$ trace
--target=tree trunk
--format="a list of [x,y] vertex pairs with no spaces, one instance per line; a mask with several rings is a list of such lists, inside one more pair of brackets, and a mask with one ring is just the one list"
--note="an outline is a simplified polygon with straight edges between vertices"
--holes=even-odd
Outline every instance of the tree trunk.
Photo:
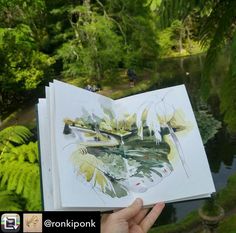
[[183,48],[182,40],[183,38],[183,34],[182,29],[181,27],[179,38],[179,52],[181,55]]

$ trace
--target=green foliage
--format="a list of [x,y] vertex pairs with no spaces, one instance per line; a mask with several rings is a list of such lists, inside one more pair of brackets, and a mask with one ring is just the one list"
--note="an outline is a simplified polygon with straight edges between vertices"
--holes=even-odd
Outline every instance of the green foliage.
[[235,208],[236,202],[236,173],[235,173],[229,177],[227,182],[227,186],[219,192],[217,194],[216,200],[226,211],[231,210],[234,206]]
[[51,73],[51,65],[54,63],[54,59],[43,53],[38,51],[36,42],[32,36],[32,31],[28,25],[20,24],[13,28],[8,28],[0,29],[0,89],[1,96],[0,101],[0,107],[4,110],[11,105],[17,103],[27,96],[28,93],[39,86],[39,85],[44,83],[48,80]]
[[34,38],[37,44],[37,47],[41,48],[45,42],[47,38],[47,34],[45,31],[45,27],[46,9],[44,0],[28,0],[30,1],[14,0],[10,1],[4,0],[0,1],[1,6],[0,17],[0,27],[4,28],[13,29],[17,28],[20,25],[24,25],[30,28],[31,32],[30,37]]
[[218,205],[217,204],[215,201],[215,200],[214,196],[206,200],[202,208],[203,213],[208,216],[219,216],[217,215],[221,214],[221,207]]
[[[121,37],[114,32],[114,24],[108,17],[99,15],[94,11],[90,11],[90,7],[85,5],[86,6],[78,6],[70,10],[69,14],[71,25],[74,31],[75,35],[70,41],[64,43],[58,51],[59,58],[63,59],[64,70],[63,74],[67,77],[71,77],[76,78],[80,77],[93,78],[99,80],[104,77],[106,71],[117,67],[118,63],[121,59],[122,50],[121,41]],[[73,18],[75,14],[82,15],[74,23]]]
[[198,225],[202,222],[201,221],[198,215],[197,211],[194,211],[187,215],[187,217],[179,222],[162,226],[157,227],[150,229],[150,233],[179,233],[186,232],[191,229],[193,229]]
[[228,74],[225,78],[222,87],[220,94],[221,102],[221,110],[224,114],[224,119],[228,126],[228,128],[231,132],[235,132],[236,130],[236,105],[235,107],[236,99],[236,94],[235,96],[236,90],[236,31],[235,31],[232,42],[232,47],[230,59],[230,64]]
[[[4,187],[6,185],[7,190],[12,191],[26,199],[26,210],[41,210],[41,202],[40,183],[39,168],[38,164],[33,164],[29,162],[17,160],[12,161],[6,161],[1,164],[0,172],[1,182],[1,187]],[[18,154],[20,158],[22,154]]]
[[[38,158],[38,148],[37,143],[31,142],[27,144],[22,143],[27,143],[31,135],[30,131],[26,128],[22,126],[12,126],[5,129],[0,132],[0,141],[2,145],[0,149],[0,188],[5,190],[3,198],[5,198],[9,203],[9,208],[23,208],[29,210],[41,210],[41,203],[40,180]],[[16,206],[11,207],[11,201],[16,199],[19,198],[15,205]],[[7,208],[7,206],[3,207],[0,204],[0,208]],[[23,201],[26,204],[22,205]],[[16,146],[14,145],[19,144]]]
[[117,0],[111,3],[97,1],[91,2],[85,1],[81,4],[77,3],[64,5],[52,10],[53,15],[59,17],[64,14],[69,19],[70,25],[65,31],[60,25],[61,31],[60,38],[65,38],[62,44],[58,51],[58,58],[61,58],[63,62],[63,73],[66,78],[80,78],[82,82],[94,80],[99,81],[113,77],[118,68],[137,67],[150,66],[156,60],[158,52],[158,46],[156,40],[154,18],[151,14],[149,9],[143,6],[143,2],[140,0],[134,4],[129,1]]
[[217,228],[217,233],[235,233],[236,225],[236,216],[234,213],[234,215],[230,217],[225,220],[222,221],[219,225],[218,230]]
[[[192,11],[196,10],[200,11],[205,14],[209,12],[211,5],[214,1],[212,0],[202,0],[198,1],[190,0],[162,0],[160,5],[159,8],[160,18],[160,22],[162,27],[165,28],[171,25],[172,22],[177,19],[180,20],[184,20]],[[157,0],[151,0],[154,1],[159,1]]]
[[4,189],[0,189],[0,211],[21,211],[23,209],[24,205],[25,204],[23,199],[18,195],[17,195],[13,192]]
[[220,1],[214,5],[210,15],[207,18],[202,27],[200,31],[200,39],[203,46],[210,43],[209,48],[207,52],[204,68],[202,84],[203,86],[203,92],[207,98],[209,95],[209,90],[211,85],[210,82],[210,74],[214,68],[219,54],[223,51],[222,50],[230,39],[234,30],[233,26],[235,21],[236,11],[235,12],[236,6],[236,2],[228,0],[229,1]]
[[201,135],[204,144],[205,144],[216,135],[218,131],[221,127],[221,122],[217,120],[209,113],[205,110],[200,110],[195,112],[195,115],[198,125]]
[[145,6],[149,6],[152,11],[155,11],[160,5],[162,1],[163,0],[147,0],[146,4],[145,5]]
[[16,28],[8,29],[1,29],[0,44],[1,57],[2,57],[1,64],[2,62],[1,69],[2,72],[1,77],[1,81],[7,81],[5,76],[7,76],[10,80],[6,83],[1,84],[8,88],[7,84],[13,85],[14,83],[23,85],[20,87],[26,89],[26,90],[36,88],[38,84],[42,81],[50,66],[53,62],[53,59],[37,50],[37,46],[35,41],[32,35],[32,30],[26,25],[20,24]]
[[[159,54],[163,57],[170,57],[182,55],[182,56],[191,54],[192,52],[194,43],[196,44],[194,40],[188,34],[190,30],[188,25],[178,20],[174,20],[171,25],[165,29],[160,31],[158,34],[158,39],[160,46],[161,54]],[[200,48],[199,51],[201,51]]]
[[32,134],[29,130],[29,129],[23,126],[18,125],[16,126],[11,126],[4,129],[0,131],[0,144],[1,146],[5,144],[7,142],[9,142],[17,144],[22,144],[27,143],[32,135]]
[[46,15],[45,0],[26,1],[16,0],[11,1],[1,0],[0,3],[1,8],[0,15],[0,102],[1,114],[7,115],[11,110],[15,110],[15,106],[20,104],[27,99],[33,96],[33,91],[43,84],[46,84],[51,79],[52,71],[51,67],[54,62],[54,58],[44,53],[48,42],[48,34],[46,28]]
[[[143,69],[145,67],[149,68],[153,68],[159,54],[159,49],[160,47],[157,40],[157,20],[155,15],[150,11],[148,7],[144,7],[143,1],[141,0],[136,1],[135,4],[131,1],[125,1],[123,0],[118,8],[112,13],[118,15],[121,24],[126,36],[124,63],[125,67],[130,67],[139,68]],[[122,16],[119,12],[123,12]]]
[[176,18],[183,21],[189,16],[193,16],[199,20],[200,26],[197,36],[203,47],[209,47],[206,56],[202,78],[202,91],[205,97],[209,97],[213,81],[210,76],[217,62],[218,56],[226,45],[229,45],[232,52],[231,58],[231,62],[228,75],[225,79],[224,85],[221,91],[220,97],[222,101],[221,108],[222,111],[225,115],[225,119],[231,132],[236,132],[236,127],[235,114],[236,110],[235,103],[235,79],[236,65],[235,54],[236,48],[235,43],[235,31],[236,1],[226,0],[213,1],[211,0],[200,1],[188,0],[163,0],[160,7],[161,20],[161,25],[165,27],[169,26]]

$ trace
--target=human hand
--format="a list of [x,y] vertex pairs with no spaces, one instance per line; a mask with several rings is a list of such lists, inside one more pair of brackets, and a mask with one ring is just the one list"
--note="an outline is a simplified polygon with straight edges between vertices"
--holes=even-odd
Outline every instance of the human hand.
[[102,217],[101,226],[101,233],[144,233],[148,232],[148,231],[155,222],[158,217],[162,211],[165,205],[164,203],[159,203],[155,205],[149,213],[148,214],[149,209],[142,209],[143,203],[142,199],[139,198],[135,200],[135,201],[132,205],[128,207],[118,211],[111,214],[106,214]]

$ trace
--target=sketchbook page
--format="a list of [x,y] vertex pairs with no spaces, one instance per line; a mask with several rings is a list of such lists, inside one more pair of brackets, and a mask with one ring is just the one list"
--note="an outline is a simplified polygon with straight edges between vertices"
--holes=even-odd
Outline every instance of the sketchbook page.
[[60,209],[61,208],[60,191],[60,187],[58,175],[58,167],[56,157],[55,143],[54,126],[54,114],[55,109],[54,102],[54,90],[53,83],[49,83],[49,87],[46,88],[46,97],[48,110],[49,128],[48,126],[49,131],[48,132],[50,136],[50,142],[51,148],[50,146],[51,152],[50,150],[51,155],[52,167],[52,175],[53,193],[53,198],[52,200],[54,204],[54,210]]
[[[211,194],[204,194],[200,195],[192,196],[187,198],[181,199],[183,198],[179,199],[175,199],[174,202],[181,202],[189,201],[199,199],[203,199],[211,197]],[[174,201],[168,201],[166,203],[172,202]]]
[[[41,170],[42,183],[43,201],[44,211],[51,211],[55,210],[60,211],[97,211],[97,207],[96,209],[92,208],[83,208],[85,209],[77,208],[70,208],[60,209],[58,206],[58,209],[54,209],[53,194],[52,168],[51,154],[50,145],[51,145],[50,140],[48,118],[47,106],[46,99],[39,99],[39,102],[37,106],[38,115],[39,139],[40,156]],[[112,209],[104,209],[106,208],[99,210],[102,211],[108,211]]]
[[[211,196],[210,194],[207,194],[203,195],[199,195],[187,198],[181,199],[176,199],[171,201],[167,201],[164,203],[171,203],[175,202],[174,203],[180,202],[184,203],[182,202],[186,202],[198,199],[199,201],[199,199],[203,199],[210,198]],[[153,203],[149,205],[145,205],[144,208],[150,208],[156,204],[157,203]]]
[[186,90],[183,85],[172,87],[149,92],[125,98],[115,101],[117,118],[121,128],[125,131],[132,133],[123,138],[123,144],[124,152],[122,156],[126,161],[128,173],[127,179],[122,181],[124,186],[137,197],[142,197],[146,206],[160,201],[169,202],[179,199],[183,200],[190,197],[214,192],[215,190],[207,159],[199,132]]
[[52,178],[52,175],[51,170],[52,172],[51,164],[52,164],[51,160],[50,141],[50,136],[48,133],[48,126],[49,128],[48,121],[47,106],[46,99],[39,99],[39,102],[37,106],[38,112],[38,118],[39,140],[40,156],[41,170],[42,187],[43,197],[43,206],[45,211],[54,209],[53,200]]
[[106,121],[109,121],[109,116],[113,110],[112,104],[113,100],[95,93],[57,81],[54,84],[55,103],[54,128],[56,153],[58,164],[60,186],[61,204],[63,208],[74,207],[86,208],[93,207],[102,208],[117,207],[124,207],[131,202],[131,197],[121,185],[113,179],[113,176],[108,165],[112,163],[107,152],[109,148],[113,148],[119,145],[119,139],[113,135],[105,133],[106,125]]

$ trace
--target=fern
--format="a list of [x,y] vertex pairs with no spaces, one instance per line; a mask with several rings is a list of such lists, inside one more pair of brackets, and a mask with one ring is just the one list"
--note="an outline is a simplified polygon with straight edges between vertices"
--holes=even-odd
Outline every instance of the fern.
[[0,131],[0,143],[3,143],[7,141],[7,142],[11,142],[17,144],[22,144],[27,143],[32,136],[32,134],[29,129],[23,126],[10,126]]
[[37,143],[31,142],[29,144],[25,144],[15,147],[11,145],[8,145],[6,149],[5,148],[4,156],[2,156],[2,160],[5,161],[19,160],[20,161],[27,161],[31,163],[35,163],[38,162],[38,153],[37,151],[38,147]]
[[0,211],[19,211],[23,209],[25,204],[24,202],[25,202],[20,196],[15,194],[15,193],[2,189],[2,191],[0,188]]
[[30,142],[28,145],[24,144],[16,147],[11,146],[7,148],[1,157],[0,164],[0,187],[6,187],[7,191],[12,191],[24,198],[25,198],[26,202],[26,210],[40,210],[41,208],[40,178],[39,169],[37,147],[37,143]]

